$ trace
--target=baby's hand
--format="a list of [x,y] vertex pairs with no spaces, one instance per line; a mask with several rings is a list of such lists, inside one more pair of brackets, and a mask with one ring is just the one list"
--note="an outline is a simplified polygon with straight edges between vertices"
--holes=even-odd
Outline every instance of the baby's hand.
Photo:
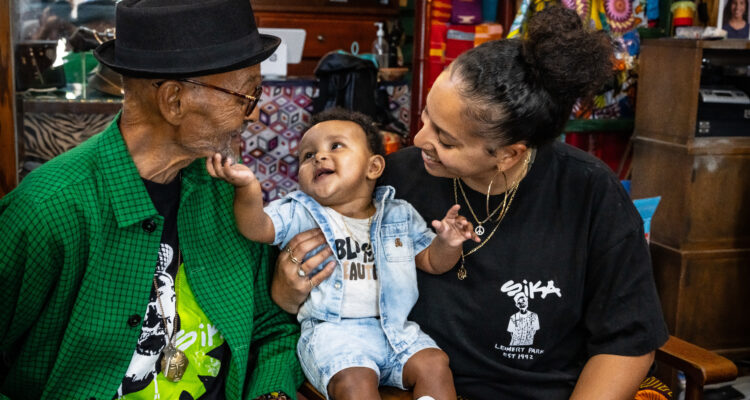
[[217,153],[212,157],[208,157],[206,161],[207,172],[213,177],[222,179],[237,187],[243,187],[258,181],[251,169],[242,164],[236,164],[230,157],[222,161],[222,155]]
[[479,237],[474,233],[472,223],[465,218],[457,213],[461,206],[457,204],[450,208],[443,219],[439,221],[437,220],[432,221],[432,225],[435,229],[439,238],[447,245],[453,247],[459,247],[466,239],[473,239],[476,243],[480,241]]

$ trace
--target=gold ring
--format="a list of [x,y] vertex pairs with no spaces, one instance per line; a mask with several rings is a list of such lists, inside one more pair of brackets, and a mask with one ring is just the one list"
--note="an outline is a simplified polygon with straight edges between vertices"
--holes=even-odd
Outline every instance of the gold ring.
[[[290,258],[291,261],[295,264],[300,264],[300,260],[295,257],[293,253],[293,250],[288,246],[286,246],[283,250],[289,254]],[[305,275],[301,275],[299,276],[303,276]]]
[[311,291],[315,288],[315,284],[313,282],[311,278],[309,279],[308,280],[309,285],[310,283]]

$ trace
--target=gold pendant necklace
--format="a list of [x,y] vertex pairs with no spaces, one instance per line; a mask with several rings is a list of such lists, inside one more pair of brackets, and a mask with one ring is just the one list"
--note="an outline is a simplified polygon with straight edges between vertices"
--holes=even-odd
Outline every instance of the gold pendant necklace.
[[[457,271],[457,279],[464,280],[467,276],[467,270],[465,267],[465,258],[482,248],[494,235],[508,211],[511,204],[517,192],[521,182],[528,172],[533,154],[534,150],[530,149],[525,161],[524,166],[524,170],[521,176],[510,190],[507,187],[507,179],[504,172],[505,191],[503,201],[499,207],[500,211],[496,221],[496,225],[486,239],[485,239],[476,247],[472,249],[467,253],[461,252],[461,264]],[[457,188],[460,187],[465,201],[471,211],[471,206],[458,178],[453,178],[454,198],[455,204],[458,204],[458,192]],[[490,219],[489,218],[482,222],[483,223]],[[491,214],[494,215],[497,209]],[[481,232],[484,233],[484,227]],[[474,214],[472,210],[472,215]],[[489,188],[488,195],[489,197]]]
[[174,337],[176,329],[177,317],[177,293],[179,269],[181,265],[181,251],[178,249],[178,270],[175,276],[175,319],[172,330],[171,335],[168,332],[168,327],[164,312],[164,308],[160,296],[155,275],[153,281],[154,288],[156,292],[158,303],[160,307],[161,317],[167,339],[167,344],[163,350],[163,356],[160,364],[162,372],[166,379],[172,382],[177,382],[181,380],[187,368],[189,361],[185,353],[177,348],[174,344]]
[[470,203],[460,180],[458,180],[458,187],[461,192],[468,209],[478,225],[474,229],[475,234],[481,237],[485,233],[485,229],[483,225],[487,222],[503,207],[503,203],[499,204],[497,208],[490,213],[489,210],[489,195],[490,189],[492,185],[492,180],[488,187],[486,207],[487,209],[487,216],[484,220],[480,221],[473,209]]

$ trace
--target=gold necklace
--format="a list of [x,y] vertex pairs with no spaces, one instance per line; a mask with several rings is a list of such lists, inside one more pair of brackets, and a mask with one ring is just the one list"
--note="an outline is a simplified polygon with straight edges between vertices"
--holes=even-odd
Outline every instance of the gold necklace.
[[161,313],[161,317],[167,339],[167,344],[163,350],[163,356],[161,362],[161,370],[166,379],[172,382],[177,382],[181,380],[187,368],[189,361],[185,353],[177,348],[174,344],[174,337],[176,329],[176,324],[178,319],[177,310],[177,294],[179,270],[181,263],[181,251],[178,249],[178,270],[175,276],[175,319],[171,334],[168,333],[168,328],[163,306],[157,284],[156,276],[153,277],[153,283]]
[[[349,229],[345,219],[348,218],[341,214],[341,220],[347,233],[352,239],[356,241],[357,239],[350,229]],[[370,231],[371,227],[372,219],[374,214],[368,218],[367,229],[368,238],[368,243],[371,243]]]
[[[487,216],[484,220],[480,221],[473,209],[468,199],[460,180],[458,180],[458,186],[470,212],[478,225],[474,228],[474,231],[477,236],[481,236],[485,233],[485,229],[483,225],[493,217],[501,208],[503,204],[499,204],[497,208],[491,213],[489,211],[489,197],[490,189],[492,185],[492,180],[488,188],[486,205],[487,211]],[[494,182],[494,176],[493,179]]]
[[[492,238],[508,211],[522,180],[528,172],[533,150],[529,150],[529,153],[526,158],[524,165],[524,170],[521,176],[511,189],[507,189],[507,178],[503,172],[505,187],[504,199],[501,205],[501,210],[496,221],[496,225],[488,237],[484,240],[476,247],[472,249],[467,253],[461,252],[461,265],[457,271],[457,278],[460,280],[464,280],[467,276],[467,271],[465,267],[465,258],[479,250]],[[460,185],[460,182],[458,178],[453,178],[454,194],[454,198],[456,205],[458,202],[457,189]],[[466,203],[469,205],[468,199],[462,189]]]

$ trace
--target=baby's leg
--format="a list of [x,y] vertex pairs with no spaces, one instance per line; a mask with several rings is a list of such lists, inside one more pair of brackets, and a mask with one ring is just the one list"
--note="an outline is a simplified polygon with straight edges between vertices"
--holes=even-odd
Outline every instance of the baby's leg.
[[350,399],[359,400],[380,400],[378,389],[378,377],[375,371],[369,368],[363,367],[350,367],[342,370],[336,373],[331,379],[328,385],[328,392],[331,399],[336,400],[346,400]]
[[452,373],[449,367],[449,359],[446,353],[441,350],[434,348],[428,348],[419,351],[409,358],[404,367],[403,374],[403,383],[405,388],[413,387],[413,391],[414,399],[418,399],[423,396],[430,396],[437,400],[455,400],[457,396],[453,382],[453,378]]

